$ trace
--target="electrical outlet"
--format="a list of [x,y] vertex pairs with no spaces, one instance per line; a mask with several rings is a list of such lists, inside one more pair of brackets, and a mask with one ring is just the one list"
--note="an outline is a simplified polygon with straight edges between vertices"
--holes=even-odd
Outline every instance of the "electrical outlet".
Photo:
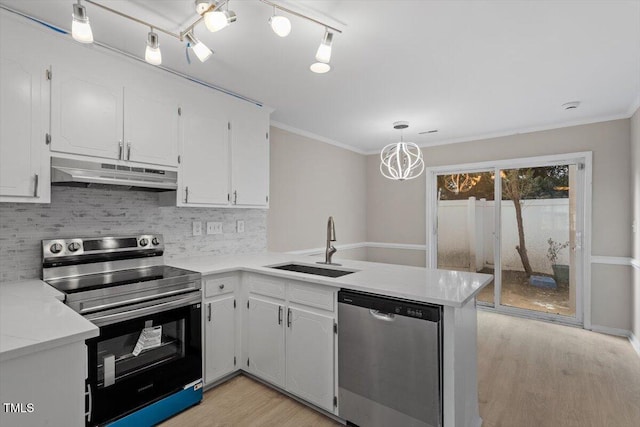
[[220,222],[208,222],[206,223],[207,227],[206,231],[208,235],[211,234],[222,234],[222,223]]
[[197,236],[202,235],[202,222],[200,221],[193,221],[192,226],[192,231],[193,236]]
[[245,224],[243,220],[238,220],[236,224],[237,228],[237,233],[244,233],[245,229]]

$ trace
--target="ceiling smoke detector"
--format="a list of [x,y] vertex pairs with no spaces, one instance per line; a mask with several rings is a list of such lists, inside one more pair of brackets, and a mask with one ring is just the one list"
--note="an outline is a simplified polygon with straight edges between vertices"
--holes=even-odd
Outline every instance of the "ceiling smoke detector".
[[572,101],[574,102],[569,102],[561,105],[564,110],[571,110],[576,109],[579,107],[580,103],[579,101]]

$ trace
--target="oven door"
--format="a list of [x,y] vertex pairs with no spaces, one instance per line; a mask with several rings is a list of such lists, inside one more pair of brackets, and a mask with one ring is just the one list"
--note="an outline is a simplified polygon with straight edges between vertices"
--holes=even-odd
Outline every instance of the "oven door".
[[[129,306],[126,311],[118,310],[92,315],[91,320],[100,327],[100,336],[87,341],[89,364],[89,398],[90,402],[87,420],[87,425],[100,425],[121,417],[182,389],[186,384],[202,379],[201,324],[201,292]],[[160,342],[139,352],[134,351],[144,328],[161,327]]]

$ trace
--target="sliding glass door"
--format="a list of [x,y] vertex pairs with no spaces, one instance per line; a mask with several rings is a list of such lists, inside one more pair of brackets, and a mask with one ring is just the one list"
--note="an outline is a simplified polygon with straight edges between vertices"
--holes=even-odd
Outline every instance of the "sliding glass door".
[[585,160],[589,156],[538,158],[430,169],[428,176],[428,252],[427,266],[445,269],[494,274],[494,280],[477,297],[478,304],[503,312],[573,324],[582,324],[584,260],[582,246],[585,206]]

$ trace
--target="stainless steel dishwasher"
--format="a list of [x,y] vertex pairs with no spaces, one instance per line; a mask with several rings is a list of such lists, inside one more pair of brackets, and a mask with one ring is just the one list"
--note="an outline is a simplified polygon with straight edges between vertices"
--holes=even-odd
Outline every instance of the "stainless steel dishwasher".
[[341,290],[338,295],[339,394],[338,398],[339,416],[350,424],[362,427],[394,426],[411,427],[438,427],[442,425],[442,307],[368,294]]

